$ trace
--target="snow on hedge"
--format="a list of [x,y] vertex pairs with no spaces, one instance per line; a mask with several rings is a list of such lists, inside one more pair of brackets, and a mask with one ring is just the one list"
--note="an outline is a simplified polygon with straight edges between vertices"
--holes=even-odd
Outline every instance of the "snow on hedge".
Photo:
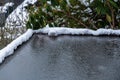
[[27,32],[22,35],[13,41],[4,48],[1,50],[0,51],[0,63],[2,63],[2,62],[5,58],[6,57],[14,53],[14,50],[16,50],[18,46],[22,44],[22,43],[28,41],[26,40],[30,40],[29,39],[33,34],[33,30],[29,29],[28,28]]
[[118,35],[116,36],[120,35],[120,30],[105,29],[99,29],[95,31],[90,29],[88,29],[82,28],[84,29],[80,28],[74,28],[60,27],[55,27],[49,28],[51,27],[47,27],[37,30],[28,29],[27,32],[22,35],[6,46],[6,47],[1,50],[0,51],[0,63],[2,63],[2,62],[5,58],[6,57],[14,53],[14,50],[16,50],[18,46],[22,44],[22,43],[27,41],[27,39],[28,41],[30,37],[35,33],[39,33],[48,34],[48,36],[52,36],[65,35],[91,35],[95,36],[104,35],[109,35],[107,36],[112,35]]
[[2,13],[6,13],[8,8],[13,6],[15,4],[11,2],[6,3],[4,6],[0,6],[0,12]]
[[[8,17],[6,21],[6,26],[11,26],[12,27],[11,25],[15,25],[16,27],[22,27],[25,26],[25,23],[28,18],[28,13],[27,10],[24,7],[28,6],[28,4],[34,4],[37,0],[24,0],[24,2],[17,7]],[[13,26],[14,27],[14,26]]]

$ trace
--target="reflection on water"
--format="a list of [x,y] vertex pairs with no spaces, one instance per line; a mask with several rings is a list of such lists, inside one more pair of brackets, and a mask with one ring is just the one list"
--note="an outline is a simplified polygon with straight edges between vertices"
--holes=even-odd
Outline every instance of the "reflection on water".
[[0,67],[0,80],[120,80],[120,52],[120,40],[119,38],[111,37],[88,37],[74,36],[76,37],[70,36],[48,37],[49,36],[42,35],[34,35],[30,41],[21,47],[16,51],[14,56],[12,56],[5,61]]

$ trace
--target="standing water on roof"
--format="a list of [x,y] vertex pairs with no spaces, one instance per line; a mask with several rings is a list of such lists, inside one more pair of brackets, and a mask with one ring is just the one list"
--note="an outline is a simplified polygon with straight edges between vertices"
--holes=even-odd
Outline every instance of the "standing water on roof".
[[49,36],[43,35],[37,35],[37,34],[32,37],[32,39],[15,51],[15,55],[11,56],[8,58],[6,60],[0,67],[0,80],[120,80],[120,38],[118,37],[99,37],[71,36],[47,37]]

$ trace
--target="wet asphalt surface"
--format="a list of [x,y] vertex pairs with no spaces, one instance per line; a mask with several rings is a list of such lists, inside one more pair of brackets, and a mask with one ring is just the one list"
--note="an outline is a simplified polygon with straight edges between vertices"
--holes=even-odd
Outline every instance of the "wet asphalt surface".
[[120,80],[120,38],[118,37],[102,37],[74,36],[65,36],[53,37],[49,37],[46,35],[35,34],[28,42],[21,46],[15,51],[14,55],[11,56],[6,59],[3,64],[0,65],[0,80]]

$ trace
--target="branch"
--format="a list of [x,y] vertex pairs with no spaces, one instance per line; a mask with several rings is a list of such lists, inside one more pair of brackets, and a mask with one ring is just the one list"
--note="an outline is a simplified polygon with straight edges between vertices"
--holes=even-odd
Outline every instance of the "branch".
[[88,28],[88,26],[86,25],[80,20],[69,14],[71,13],[60,10],[55,10],[55,11],[64,13],[67,17],[72,19],[76,21],[80,24],[86,28]]
[[107,4],[110,9],[111,13],[112,21],[112,25],[111,23],[112,26],[110,27],[115,28],[115,13],[114,15],[115,9],[114,11],[113,6],[112,8],[109,2],[109,0],[107,0]]
[[71,15],[68,15],[69,18],[71,18],[76,21],[80,24],[86,28],[88,28],[88,26],[87,26],[80,20],[79,20]]

